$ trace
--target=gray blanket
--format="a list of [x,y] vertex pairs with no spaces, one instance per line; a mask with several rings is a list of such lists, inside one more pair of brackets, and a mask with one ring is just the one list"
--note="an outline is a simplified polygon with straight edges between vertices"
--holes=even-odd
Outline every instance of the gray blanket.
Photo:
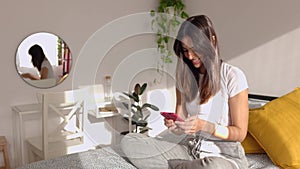
[[[19,169],[136,169],[122,154],[118,148],[114,147],[107,147],[99,149],[92,150],[85,152],[67,155],[53,159],[45,160],[40,161],[28,164],[18,168]],[[249,165],[249,169],[280,169],[275,166],[266,154],[247,154],[246,156],[248,160]]]
[[73,154],[67,155],[60,157],[47,160],[45,160],[34,162],[18,168],[19,169],[137,169],[133,165],[128,162],[118,154],[110,147],[106,147],[104,148]]

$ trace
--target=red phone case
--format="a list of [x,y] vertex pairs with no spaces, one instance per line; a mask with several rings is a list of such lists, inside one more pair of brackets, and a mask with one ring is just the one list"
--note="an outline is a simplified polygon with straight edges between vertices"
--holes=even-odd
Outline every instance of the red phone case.
[[185,121],[176,114],[171,112],[161,112],[161,115],[165,117],[167,119],[172,119],[174,121]]

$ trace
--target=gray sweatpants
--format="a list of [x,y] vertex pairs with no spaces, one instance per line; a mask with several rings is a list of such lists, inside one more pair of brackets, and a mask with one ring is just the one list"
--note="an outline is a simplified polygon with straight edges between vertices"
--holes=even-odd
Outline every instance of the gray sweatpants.
[[[159,135],[157,138],[149,137],[145,135],[136,133],[129,133],[123,138],[121,142],[121,146],[123,151],[127,157],[137,168],[144,169],[162,169],[173,168],[173,167],[177,169],[182,168],[195,168],[195,167],[203,169],[237,169],[236,163],[240,169],[247,169],[247,161],[244,152],[239,152],[239,158],[234,157],[227,159],[220,157],[207,157],[199,159],[193,159],[193,157],[189,155],[187,147],[183,145],[184,140],[185,136],[179,136],[175,135],[170,132],[166,132],[160,137]],[[243,151],[242,147],[239,151]],[[231,162],[232,160],[237,163]]]

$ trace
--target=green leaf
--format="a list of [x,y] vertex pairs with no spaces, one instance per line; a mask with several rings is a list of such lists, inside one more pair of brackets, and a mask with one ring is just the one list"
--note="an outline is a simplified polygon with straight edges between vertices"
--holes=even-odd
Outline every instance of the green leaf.
[[185,19],[189,17],[187,13],[183,11],[181,12],[181,16],[184,20]]
[[160,35],[157,41],[158,44],[162,44],[161,43],[163,39]]
[[143,117],[143,115],[141,111],[136,111],[136,113],[134,115],[139,119]]
[[151,104],[147,103],[146,103],[142,105],[142,109],[149,108],[147,107],[151,107]]
[[140,129],[140,133],[142,134],[150,130],[152,130],[152,128],[146,126],[141,128]]
[[150,16],[153,17],[155,16],[155,11],[153,10],[150,11]]
[[164,45],[161,45],[160,48],[160,53],[165,53],[166,50]]
[[139,102],[139,98],[137,94],[135,93],[133,93],[131,98],[136,102]]
[[164,62],[167,63],[172,63],[172,59],[171,58],[167,56],[167,57],[164,58]]
[[145,116],[144,120],[147,120],[150,116],[150,114],[146,115],[148,116]]
[[164,42],[167,43],[168,43],[169,39],[169,37],[167,36],[164,37]]
[[122,92],[123,94],[129,97],[131,96],[127,93],[125,92],[124,92]]
[[167,28],[166,29],[165,21],[160,22],[158,24],[159,28],[161,28],[162,32],[166,32]]
[[137,83],[134,88],[134,92],[135,94],[139,94],[140,93],[140,89],[141,87],[139,83]]
[[[138,121],[137,117],[133,115],[131,119],[132,122],[131,123],[132,125],[136,125]],[[129,118],[127,117],[122,117],[126,120],[129,121]]]
[[135,107],[137,108],[137,113],[138,113],[142,114],[140,116],[142,119],[143,115],[142,112],[142,108],[139,106]]
[[[125,92],[122,93],[127,96],[137,102],[139,101],[136,101],[136,97],[133,92],[133,95],[129,94]],[[137,98],[138,100],[138,97]]]
[[132,125],[137,124],[138,120],[138,117],[134,115],[133,115],[131,119],[132,123],[130,124],[134,124]]
[[154,105],[148,103],[144,103],[146,104],[143,104],[142,109],[147,108],[149,108],[156,111],[159,111],[159,108]]
[[140,89],[139,95],[142,95],[145,90],[147,87],[147,83],[144,83]]
[[179,10],[183,10],[185,6],[182,2],[178,2],[180,3],[177,3],[177,9]]
[[137,110],[138,105],[136,105],[132,104],[131,106],[136,108]]
[[140,120],[136,122],[137,127],[138,126],[142,126],[143,127],[147,126],[148,122],[144,120]]

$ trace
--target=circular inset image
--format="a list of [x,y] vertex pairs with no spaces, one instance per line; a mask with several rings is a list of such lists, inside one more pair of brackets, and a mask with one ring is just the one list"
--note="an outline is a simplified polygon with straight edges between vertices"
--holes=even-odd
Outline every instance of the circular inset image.
[[58,36],[51,33],[43,32],[38,32],[30,35],[23,40],[18,47],[17,50],[15,59],[16,69],[20,76],[24,81],[32,86],[39,88],[50,88],[55,86],[59,84],[64,81],[69,74],[71,67],[72,59],[70,50],[68,46],[63,39]]

